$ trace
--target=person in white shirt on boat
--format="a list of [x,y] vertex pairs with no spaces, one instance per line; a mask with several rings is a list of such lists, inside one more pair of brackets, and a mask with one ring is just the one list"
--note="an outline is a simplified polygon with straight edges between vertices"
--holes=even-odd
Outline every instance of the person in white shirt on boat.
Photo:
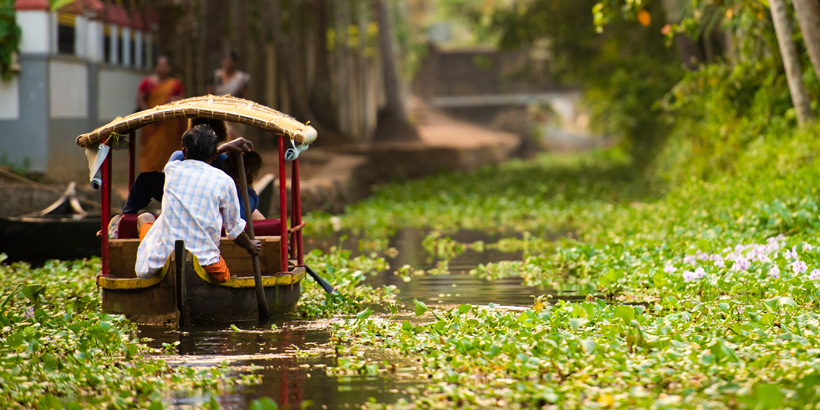
[[210,165],[217,156],[217,136],[209,126],[202,124],[189,129],[182,137],[183,153],[186,160],[169,162],[164,168],[165,182],[162,200],[162,213],[153,223],[147,213],[140,216],[140,234],[141,242],[137,252],[136,270],[137,276],[145,279],[156,275],[165,264],[168,257],[173,251],[176,240],[183,240],[188,251],[194,254],[205,269],[216,281],[223,282],[230,280],[230,273],[219,251],[220,234],[223,227],[228,238],[247,250],[249,254],[256,256],[261,253],[262,246],[260,240],[251,240],[244,230],[246,222],[240,217],[239,206],[234,182],[226,173]]

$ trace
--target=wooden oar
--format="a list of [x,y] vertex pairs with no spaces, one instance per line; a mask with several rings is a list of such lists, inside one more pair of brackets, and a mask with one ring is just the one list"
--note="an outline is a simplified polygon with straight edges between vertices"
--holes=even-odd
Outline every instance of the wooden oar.
[[311,277],[318,282],[323,289],[329,294],[336,292],[335,288],[329,283],[318,275],[315,271],[312,270],[309,266],[305,265],[306,270]]
[[[249,201],[247,181],[244,163],[243,153],[236,153],[237,157],[237,162],[239,170],[240,187],[246,218],[246,225],[247,233],[251,240],[255,240],[255,238],[252,221],[252,215]],[[270,317],[264,289],[262,282],[260,262],[258,256],[252,256],[253,263],[258,313],[260,322],[266,322]]]

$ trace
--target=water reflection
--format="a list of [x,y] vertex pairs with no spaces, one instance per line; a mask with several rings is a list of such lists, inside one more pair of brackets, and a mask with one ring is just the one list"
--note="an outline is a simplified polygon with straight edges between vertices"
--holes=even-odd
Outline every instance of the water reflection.
[[[223,408],[245,408],[256,398],[269,397],[291,409],[298,409],[302,401],[309,400],[314,404],[309,408],[358,408],[371,397],[381,402],[393,402],[408,395],[404,389],[422,384],[426,380],[413,372],[411,363],[405,363],[398,372],[388,374],[340,376],[328,375],[326,369],[338,365],[335,352],[327,348],[333,320],[304,321],[293,318],[278,321],[276,330],[247,328],[239,332],[224,328],[200,328],[184,331],[145,327],[140,328],[140,336],[154,339],[148,344],[161,349],[164,343],[178,343],[177,354],[162,357],[173,365],[214,367],[226,361],[235,371],[237,376],[252,374],[262,376],[262,385],[240,385],[234,393],[215,398]],[[416,276],[407,282],[391,272],[404,265],[426,270],[433,269],[440,260],[429,255],[422,245],[426,232],[407,228],[399,232],[388,244],[398,250],[398,254],[387,259],[392,269],[367,279],[372,286],[395,285],[399,290],[399,302],[411,306],[415,297],[431,306],[446,308],[464,303],[486,305],[490,302],[513,309],[531,306],[534,296],[548,293],[545,289],[525,286],[518,277],[487,281],[470,276],[469,271],[478,265],[505,260],[520,260],[523,255],[486,248],[479,252],[469,248],[448,261],[449,274]],[[456,241],[463,243],[483,242],[491,244],[500,238],[477,231],[462,231],[450,236]],[[340,243],[341,237],[315,238],[306,241],[306,249],[327,249]],[[206,397],[174,397],[173,406],[192,406],[211,399]],[[367,352],[368,358],[402,364],[403,358],[383,356],[385,352]],[[357,248],[358,238],[351,237],[344,242],[346,247]],[[354,256],[362,251],[351,249]],[[571,294],[561,298],[577,298]]]

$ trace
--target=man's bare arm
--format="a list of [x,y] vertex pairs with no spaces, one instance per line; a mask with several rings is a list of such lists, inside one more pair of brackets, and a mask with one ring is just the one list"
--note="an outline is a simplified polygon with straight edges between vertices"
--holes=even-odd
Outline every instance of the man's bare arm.
[[233,240],[235,244],[247,250],[251,256],[260,256],[262,249],[262,244],[260,240],[251,240],[246,232],[242,232],[238,237]]

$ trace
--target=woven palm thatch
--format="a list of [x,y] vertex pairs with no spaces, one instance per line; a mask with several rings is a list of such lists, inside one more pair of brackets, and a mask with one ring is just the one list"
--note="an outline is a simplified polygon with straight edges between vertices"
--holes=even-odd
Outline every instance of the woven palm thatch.
[[285,114],[249,100],[227,96],[208,96],[194,97],[180,100],[135,113],[124,117],[119,117],[91,132],[79,136],[76,141],[83,148],[103,140],[113,133],[123,134],[150,124],[164,120],[179,118],[206,118],[246,124],[288,137],[298,146],[311,144],[316,138],[317,134],[315,128],[304,124]]

